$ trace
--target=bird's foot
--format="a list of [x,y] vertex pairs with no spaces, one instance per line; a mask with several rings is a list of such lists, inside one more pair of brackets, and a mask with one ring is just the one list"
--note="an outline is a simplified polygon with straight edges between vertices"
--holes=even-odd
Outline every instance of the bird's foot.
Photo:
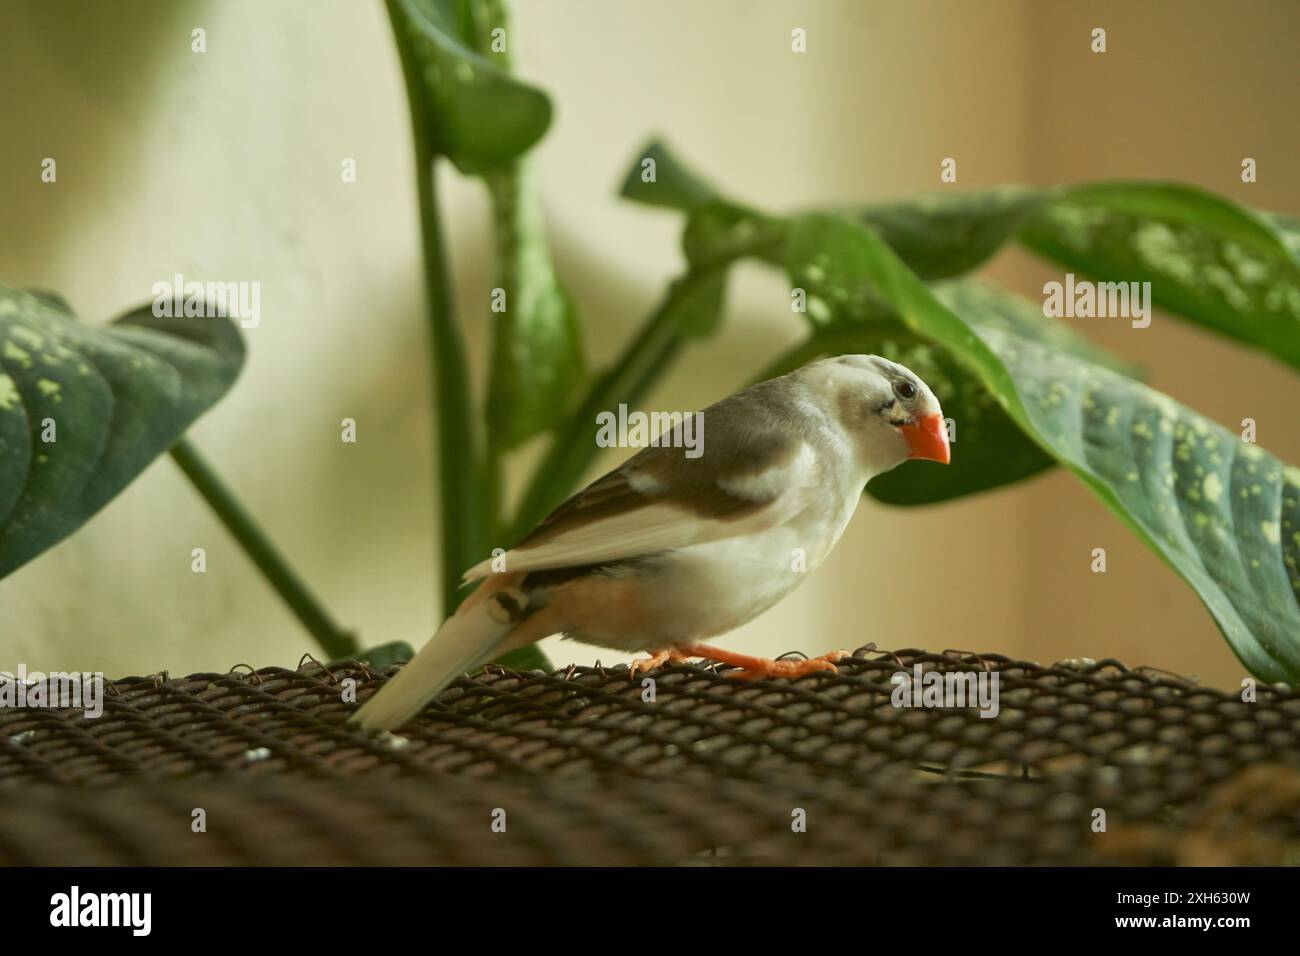
[[850,655],[847,650],[838,650],[813,659],[779,660],[755,657],[700,645],[680,649],[682,656],[702,657],[735,666],[741,669],[727,673],[727,677],[736,679],[749,680],[768,678],[783,678],[794,679],[811,673],[823,671],[837,671],[836,662]]
[[652,671],[670,662],[676,662],[691,656],[683,653],[676,647],[652,653],[649,657],[633,660],[629,666],[629,680],[635,679],[636,675],[642,671]]

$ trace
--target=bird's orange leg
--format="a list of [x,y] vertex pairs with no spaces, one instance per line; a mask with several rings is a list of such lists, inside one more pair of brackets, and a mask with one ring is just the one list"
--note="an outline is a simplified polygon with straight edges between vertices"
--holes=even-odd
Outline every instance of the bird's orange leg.
[[679,650],[681,656],[700,657],[739,667],[741,671],[728,673],[728,677],[748,680],[773,677],[782,678],[795,678],[819,671],[837,671],[836,661],[848,656],[850,652],[843,650],[835,651],[817,658],[801,660],[777,660],[750,656],[702,645],[683,646]]

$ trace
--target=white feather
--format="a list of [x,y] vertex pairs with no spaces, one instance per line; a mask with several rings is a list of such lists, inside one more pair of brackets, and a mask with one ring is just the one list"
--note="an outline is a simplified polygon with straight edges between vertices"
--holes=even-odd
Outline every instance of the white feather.
[[392,730],[412,718],[449,683],[458,676],[495,658],[513,625],[496,621],[488,612],[486,600],[449,618],[428,642],[380,691],[358,710],[350,720],[366,730]]

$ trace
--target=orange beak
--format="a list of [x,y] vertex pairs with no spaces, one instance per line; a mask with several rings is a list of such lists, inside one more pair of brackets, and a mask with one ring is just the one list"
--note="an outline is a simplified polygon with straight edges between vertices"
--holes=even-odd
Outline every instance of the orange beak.
[[950,463],[950,449],[945,421],[940,413],[932,413],[923,417],[918,424],[898,426],[910,448],[909,458],[931,460],[946,464]]

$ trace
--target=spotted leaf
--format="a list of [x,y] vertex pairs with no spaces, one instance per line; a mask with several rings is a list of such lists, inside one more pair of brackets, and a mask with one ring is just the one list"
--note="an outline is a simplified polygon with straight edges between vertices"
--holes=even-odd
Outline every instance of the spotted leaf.
[[235,326],[226,318],[155,318],[149,308],[135,312],[105,327],[83,326],[58,298],[0,287],[0,578],[8,574],[70,534],[102,508],[224,394],[240,372],[245,351]]

